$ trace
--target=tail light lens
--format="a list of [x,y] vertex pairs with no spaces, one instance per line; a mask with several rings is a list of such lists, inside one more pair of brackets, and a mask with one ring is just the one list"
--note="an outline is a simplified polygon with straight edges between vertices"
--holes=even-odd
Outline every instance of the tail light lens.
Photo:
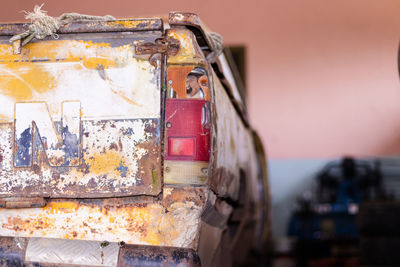
[[168,140],[168,146],[169,150],[168,151],[169,155],[174,156],[186,156],[191,157],[195,156],[195,139],[193,138],[182,138],[170,137]]
[[166,106],[165,120],[166,124],[166,152],[165,159],[170,160],[209,161],[210,151],[210,115],[209,102],[201,99],[166,99]]

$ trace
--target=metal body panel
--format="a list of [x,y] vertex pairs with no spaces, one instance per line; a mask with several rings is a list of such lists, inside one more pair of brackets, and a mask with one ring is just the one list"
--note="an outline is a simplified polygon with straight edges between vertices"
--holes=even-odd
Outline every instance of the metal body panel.
[[19,209],[0,209],[0,236],[33,237],[39,237],[69,239],[92,240],[114,242],[124,242],[128,244],[135,244],[179,247],[196,249],[201,212],[206,200],[207,192],[206,187],[183,188],[164,188],[163,196],[161,201],[155,201],[151,199],[140,199],[135,201],[131,199],[77,200],[52,200],[43,208]]
[[177,28],[171,29],[167,31],[167,38],[179,40],[179,45],[180,49],[177,53],[168,57],[168,65],[179,64],[183,65],[188,64],[203,65],[207,65],[207,62],[198,44],[197,44],[195,36],[193,32],[183,27],[181,28]]
[[[163,31],[163,23],[161,19],[121,19],[123,20],[99,21],[75,21],[64,26],[59,29],[58,33],[77,33],[100,32],[122,32],[145,31]],[[31,23],[14,23],[10,24],[0,24],[0,35],[13,35],[18,34],[27,30]]]
[[195,250],[182,248],[153,246],[131,245],[104,242],[54,239],[38,238],[0,237],[0,266],[5,267],[77,267],[102,266],[119,267],[146,266],[200,266],[200,260]]
[[136,56],[134,52],[134,43],[145,40],[155,40],[161,33],[120,33],[86,34],[67,36],[60,36],[60,40],[34,42],[24,46],[20,55],[13,55],[11,44],[0,43],[0,197],[37,196],[56,198],[67,197],[85,198],[127,196],[142,194],[157,195],[161,190],[161,136],[160,132],[161,64],[160,59],[155,59],[155,65],[150,64],[146,56]]
[[[213,115],[212,148],[211,163],[212,161],[212,173],[210,177],[210,186],[217,195],[221,197],[229,197],[237,200],[240,181],[241,170],[245,176],[246,182],[249,192],[257,192],[257,179],[258,169],[255,151],[251,132],[244,124],[235,109],[229,97],[221,83],[213,72],[214,81],[213,94]],[[252,196],[257,198],[256,193]]]
[[131,245],[129,246],[125,246],[121,248],[119,260],[118,267],[145,266],[165,266],[188,267],[199,267],[201,266],[199,257],[195,251],[190,249],[184,249],[168,247],[163,247],[141,246]]
[[92,241],[70,240],[60,239],[38,238],[30,238],[26,250],[25,257],[25,261],[30,262],[50,263],[59,264],[69,264],[91,266],[102,266],[113,267],[117,266],[120,246],[116,243]]

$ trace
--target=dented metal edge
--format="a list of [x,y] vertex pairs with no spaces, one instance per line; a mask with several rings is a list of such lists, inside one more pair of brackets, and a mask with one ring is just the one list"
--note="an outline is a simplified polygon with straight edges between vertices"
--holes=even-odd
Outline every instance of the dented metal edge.
[[211,41],[204,28],[204,26],[201,21],[197,14],[188,12],[176,12],[174,11],[169,13],[169,17],[168,22],[171,26],[185,26],[189,28],[195,35],[198,43],[202,50],[205,51],[212,52],[214,49],[213,45]]
[[[60,28],[56,33],[85,33],[108,32],[119,32],[142,31],[163,31],[164,29],[163,23],[162,19],[120,19],[122,20],[102,21],[80,21],[74,22]],[[0,36],[5,36],[18,34],[27,30],[31,23],[12,23],[10,24],[0,24]]]

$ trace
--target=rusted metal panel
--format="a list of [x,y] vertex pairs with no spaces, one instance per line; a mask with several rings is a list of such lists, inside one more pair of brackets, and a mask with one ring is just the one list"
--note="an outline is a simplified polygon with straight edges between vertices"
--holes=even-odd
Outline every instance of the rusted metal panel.
[[130,245],[122,247],[120,251],[118,267],[145,266],[165,266],[200,267],[200,260],[197,254],[194,250],[165,247],[141,246]]
[[185,26],[189,28],[195,35],[198,43],[202,50],[206,52],[210,52],[214,50],[212,43],[205,31],[205,28],[197,14],[186,12],[170,12],[168,22],[172,26]]
[[213,74],[214,80],[213,84],[212,113],[213,122],[212,137],[212,152],[210,160],[212,164],[212,172],[209,179],[211,188],[220,197],[230,197],[237,200],[240,184],[240,174],[241,170],[245,174],[247,182],[248,192],[257,192],[257,162],[251,133],[243,123],[232,104],[230,99],[219,79]]
[[159,32],[146,33],[104,33],[100,34],[60,35],[60,40],[34,42],[23,47],[20,55],[12,55],[12,45],[0,42],[0,145],[0,197],[27,197],[31,196],[50,197],[84,198],[126,196],[141,194],[157,195],[161,190],[162,175],[161,166],[160,100],[161,96],[161,57],[155,57],[155,64],[150,63],[147,56],[136,55],[134,51],[135,43],[154,40],[161,37]]
[[25,238],[13,237],[0,237],[0,266],[3,267],[7,267],[14,266],[18,267],[20,266],[24,266],[24,259],[25,249],[27,245],[26,239]]
[[45,208],[25,209],[0,209],[0,236],[37,237],[90,240],[114,242],[124,242],[128,244],[136,244],[160,246],[170,246],[196,249],[201,215],[207,196],[207,189],[203,187],[190,187],[172,188],[164,187],[162,201],[140,199],[133,201],[132,199],[120,198],[89,200],[50,200]]
[[168,65],[177,64],[193,64],[199,66],[204,66],[208,64],[200,48],[197,43],[193,32],[187,29],[183,28],[177,28],[175,29],[169,29],[166,34],[167,39],[179,40],[179,45],[180,49],[177,53],[169,55],[168,60]]
[[178,53],[180,48],[179,44],[180,44],[179,40],[177,40],[173,38],[158,38],[160,39],[156,39],[154,43],[140,43],[136,44],[135,49],[135,53],[138,55],[143,55],[148,54],[152,55],[158,53],[163,53],[165,54],[174,56]]
[[[101,32],[117,32],[140,31],[163,31],[163,23],[161,19],[120,19],[122,20],[100,21],[79,21],[73,22],[60,28],[56,33],[78,33]],[[28,30],[30,23],[15,23],[11,24],[0,24],[0,35],[15,35]]]
[[38,197],[30,197],[26,198],[22,197],[12,197],[8,198],[4,198],[0,199],[0,208],[11,208],[15,209],[22,208],[38,208],[43,207],[45,206],[47,202],[44,198]]

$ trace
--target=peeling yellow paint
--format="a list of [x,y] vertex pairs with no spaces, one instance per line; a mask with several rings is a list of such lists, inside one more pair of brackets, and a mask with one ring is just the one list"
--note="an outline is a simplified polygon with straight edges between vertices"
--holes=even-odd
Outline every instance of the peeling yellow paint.
[[46,70],[44,66],[40,64],[28,63],[7,63],[9,64],[0,65],[0,92],[3,94],[13,98],[17,101],[21,101],[28,100],[32,99],[34,92],[43,93],[54,88],[56,84],[56,79]]
[[5,122],[9,121],[9,118],[7,116],[0,114],[0,121],[5,121]]
[[89,69],[97,69],[100,67],[104,68],[105,69],[116,66],[115,65],[115,60],[110,59],[106,58],[99,58],[94,57],[90,58],[85,58],[82,60],[83,66]]
[[169,64],[184,63],[192,63],[197,64],[204,63],[203,57],[198,53],[202,53],[195,44],[194,46],[195,35],[189,30],[185,29],[174,29],[168,31],[168,36],[180,41],[180,48],[178,52],[175,56],[169,56],[168,61]]
[[36,59],[46,59],[51,61],[60,60],[71,62],[81,60],[82,57],[90,57],[91,54],[98,59],[101,64],[102,58],[112,57],[116,49],[120,52],[129,50],[130,45],[121,46],[117,48],[111,47],[110,43],[100,42],[99,43],[90,41],[66,40],[50,40],[48,41],[43,41],[35,43],[30,43],[22,48],[21,54],[13,54],[13,49],[11,44],[0,44],[0,58],[6,62],[25,61],[30,61]]
[[118,152],[111,150],[110,151],[106,151],[105,153],[93,155],[94,156],[87,158],[86,162],[89,166],[90,172],[97,174],[115,173],[117,176],[121,176],[121,172],[117,169],[120,165],[125,166],[126,166],[124,160]]

